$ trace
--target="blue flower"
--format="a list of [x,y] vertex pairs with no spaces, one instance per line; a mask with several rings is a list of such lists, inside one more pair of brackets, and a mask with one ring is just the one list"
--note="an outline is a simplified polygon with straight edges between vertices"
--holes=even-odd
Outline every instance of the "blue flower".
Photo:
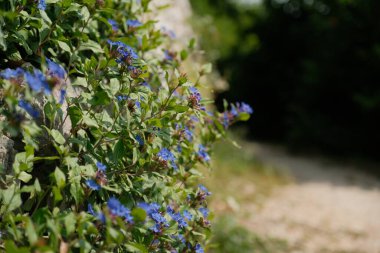
[[111,19],[108,19],[108,23],[112,26],[112,30],[114,31],[118,31],[119,27],[118,29],[118,24],[115,20]]
[[99,170],[103,172],[105,172],[107,167],[105,167],[107,166],[101,163],[102,162],[97,162],[96,165],[98,169]]
[[107,41],[111,47],[116,46],[118,46],[117,47],[116,51],[118,52],[118,56],[119,56],[116,60],[116,62],[121,64],[126,62],[129,64],[131,64],[133,59],[138,59],[138,55],[137,54],[133,48],[119,41],[114,42],[110,40],[107,40]]
[[252,114],[253,112],[253,110],[251,106],[243,102],[241,104],[237,103],[239,112],[243,112],[245,113]]
[[200,244],[196,244],[195,249],[195,253],[204,253],[204,251],[201,245]]
[[212,193],[208,191],[208,190],[204,185],[200,184],[199,183],[198,187],[200,191],[200,193],[201,193],[206,196],[210,196]]
[[98,219],[103,223],[105,223],[105,216],[104,214],[100,212],[96,213],[95,212],[91,204],[88,204],[88,213],[89,213],[94,216]]
[[201,212],[205,219],[206,218],[207,218],[209,214],[209,210],[208,209],[204,207],[200,207],[198,210]]
[[129,19],[126,23],[128,26],[129,27],[135,28],[141,26],[142,24],[141,22],[137,20],[133,20]]
[[92,179],[88,179],[90,180],[86,180],[86,185],[93,190],[96,190],[97,191],[101,189],[101,187]]
[[171,217],[172,219],[178,223],[178,227],[182,229],[183,228],[189,225],[187,223],[179,212],[175,212],[169,205],[167,208],[167,212]]
[[229,117],[228,116],[228,112],[224,112],[223,115],[223,122],[222,122],[224,127],[226,128],[224,129],[227,129],[229,125],[230,121]]
[[21,68],[13,69],[8,68],[0,72],[0,76],[4,79],[8,80],[11,79],[16,79],[24,75],[25,71]]
[[63,68],[63,67],[58,64],[47,58],[46,58],[48,65],[48,74],[52,76],[60,79],[64,79],[66,74],[66,72]]
[[165,50],[164,53],[164,58],[169,61],[172,61],[173,59],[173,55],[167,50]]
[[62,89],[60,91],[60,98],[59,103],[62,104],[64,103],[64,101],[66,94],[66,90]]
[[200,100],[201,102],[201,95],[197,88],[193,87],[191,87],[189,88],[190,94],[188,98],[188,102],[190,106],[191,107],[197,109],[203,109],[205,108],[201,107]]
[[193,132],[191,130],[190,131],[188,127],[185,127],[185,131],[184,129],[185,132],[185,136],[187,140],[191,142],[193,139]]
[[117,199],[113,197],[112,197],[108,200],[107,205],[107,206],[109,210],[112,215],[117,216],[124,218],[127,222],[132,223],[133,221],[133,217],[131,216],[131,212],[128,208],[121,204],[121,202]]
[[128,96],[124,95],[118,95],[117,98],[118,101],[122,101],[128,99]]
[[25,110],[28,114],[34,118],[38,118],[39,116],[39,112],[35,109],[27,102],[21,99],[20,101],[19,99],[18,105]]
[[138,142],[140,146],[144,146],[144,141],[140,135],[136,135],[135,138],[137,142]]
[[149,204],[144,202],[140,202],[138,205],[138,207],[144,209],[148,215],[149,216],[153,213],[159,212],[160,207],[157,203],[153,203]]
[[184,219],[185,218],[190,221],[191,219],[192,221],[193,216],[189,211],[185,210],[183,212]]
[[41,71],[37,69],[34,69],[34,74],[28,73],[30,72],[25,72],[25,78],[28,84],[32,90],[36,92],[41,92],[43,89],[44,94],[46,95],[50,95],[51,93],[51,89],[48,84],[45,77]]
[[45,0],[39,0],[39,2],[37,8],[41,10],[45,10],[46,8],[46,4]]
[[161,233],[162,231],[162,226],[159,224],[155,224],[154,226],[150,227],[150,230],[154,232],[155,233]]
[[230,112],[234,117],[238,116],[238,112],[234,106],[230,109],[232,110]]
[[198,155],[203,161],[208,162],[210,159],[210,157],[207,152],[205,147],[201,144],[199,145],[199,149],[197,153]]
[[175,162],[175,157],[172,152],[170,152],[167,148],[163,148],[158,152],[157,157],[161,160],[171,164],[171,165],[176,171],[178,168]]

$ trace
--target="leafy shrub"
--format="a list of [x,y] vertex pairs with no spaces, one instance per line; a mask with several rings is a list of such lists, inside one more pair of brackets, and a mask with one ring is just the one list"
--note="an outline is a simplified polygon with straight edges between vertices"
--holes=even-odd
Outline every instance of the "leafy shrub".
[[[75,2],[70,0],[33,0],[0,1],[0,133],[14,142],[15,155],[12,167],[1,165],[0,248],[8,252],[202,252],[210,231],[206,198],[210,194],[204,186],[196,184],[200,175],[196,166],[209,166],[210,154],[213,142],[224,135],[225,128],[236,121],[248,119],[252,109],[246,104],[231,105],[231,110],[223,113],[211,112],[204,106],[209,103],[198,91],[200,78],[193,84],[183,72],[182,63],[194,49],[194,41],[190,41],[189,46],[178,54],[169,50],[171,39],[166,32],[156,29],[154,20],[149,19],[149,0],[133,1],[89,0]],[[199,77],[209,72],[209,64],[199,70]]]

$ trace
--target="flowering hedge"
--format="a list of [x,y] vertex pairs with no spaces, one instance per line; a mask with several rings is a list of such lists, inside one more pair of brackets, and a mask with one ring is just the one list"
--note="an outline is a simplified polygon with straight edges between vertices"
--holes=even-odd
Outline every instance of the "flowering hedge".
[[177,53],[170,49],[173,33],[155,28],[155,21],[149,19],[149,0],[134,1],[88,0],[79,1],[65,0],[0,0],[0,134],[14,141],[15,156],[11,169],[1,164],[0,248],[9,252],[202,252],[208,237],[210,224],[206,198],[212,193],[197,182],[201,174],[197,168],[210,165],[210,155],[212,144],[225,134],[225,129],[236,121],[248,119],[253,110],[245,103],[227,106],[224,113],[210,112],[212,100],[203,99],[199,91],[200,77],[210,72],[210,65],[201,66],[195,82],[191,82],[184,72],[183,63],[195,49],[193,40],[189,41],[189,46]]

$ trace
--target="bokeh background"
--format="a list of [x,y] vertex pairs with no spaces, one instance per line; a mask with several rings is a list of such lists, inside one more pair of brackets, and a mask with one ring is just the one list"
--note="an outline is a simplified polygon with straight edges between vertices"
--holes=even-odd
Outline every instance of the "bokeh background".
[[232,102],[243,101],[251,104],[255,111],[249,122],[231,129],[231,139],[235,139],[241,147],[237,148],[229,142],[218,144],[215,154],[215,169],[203,182],[214,192],[212,205],[215,212],[215,235],[210,252],[351,252],[380,253],[380,185],[379,181],[380,103],[380,0],[190,0],[193,15],[191,21],[207,60],[213,62],[214,68],[228,84],[229,88],[216,93],[216,102],[222,111],[224,98]]

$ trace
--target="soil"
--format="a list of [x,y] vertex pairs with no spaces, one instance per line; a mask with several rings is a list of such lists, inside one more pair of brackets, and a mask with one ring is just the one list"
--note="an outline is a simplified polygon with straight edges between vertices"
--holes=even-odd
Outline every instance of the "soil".
[[272,192],[260,205],[253,203],[244,203],[240,205],[241,210],[246,212],[247,217],[240,223],[262,237],[275,238],[286,241],[289,247],[287,252],[328,253],[332,252],[341,253],[380,253],[380,181],[377,177],[363,172],[362,168],[348,164],[338,164],[327,159],[319,157],[304,157],[290,154],[283,148],[265,144],[252,143],[243,145],[251,151],[254,158],[266,165],[273,166],[291,178],[290,183],[278,186]]

